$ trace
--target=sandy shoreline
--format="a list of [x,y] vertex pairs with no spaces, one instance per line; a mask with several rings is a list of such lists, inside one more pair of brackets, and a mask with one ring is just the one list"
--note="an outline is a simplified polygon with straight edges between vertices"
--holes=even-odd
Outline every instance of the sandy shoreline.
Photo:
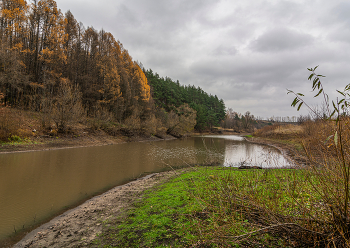
[[97,234],[101,232],[105,222],[111,221],[130,207],[134,201],[141,198],[144,191],[162,183],[172,177],[176,175],[176,172],[170,171],[169,172],[155,173],[124,185],[118,186],[98,196],[92,198],[81,205],[62,214],[53,219],[49,222],[40,226],[26,235],[23,239],[13,246],[14,248],[45,247],[97,247],[93,242]]

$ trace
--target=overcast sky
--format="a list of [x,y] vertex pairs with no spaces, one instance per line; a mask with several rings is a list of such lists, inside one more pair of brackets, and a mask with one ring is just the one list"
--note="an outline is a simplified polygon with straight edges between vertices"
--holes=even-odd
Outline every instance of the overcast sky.
[[287,94],[286,88],[308,94],[308,102],[313,106],[317,105],[311,94],[311,82],[307,80],[309,73],[306,69],[319,65],[317,72],[327,77],[322,81],[331,98],[336,98],[335,89],[342,90],[350,81],[350,1],[326,0],[295,0],[291,1],[273,0],[136,0],[55,0],[63,13],[70,9],[76,19],[86,26],[92,26],[97,30],[103,29],[113,34],[129,52],[133,59],[142,63],[146,69],[150,68],[161,76],[167,76],[174,80],[179,80],[181,84],[199,86],[207,92],[224,99],[226,107],[242,113],[249,111],[256,116],[268,117],[275,116],[298,116],[300,113],[290,106],[293,96]]

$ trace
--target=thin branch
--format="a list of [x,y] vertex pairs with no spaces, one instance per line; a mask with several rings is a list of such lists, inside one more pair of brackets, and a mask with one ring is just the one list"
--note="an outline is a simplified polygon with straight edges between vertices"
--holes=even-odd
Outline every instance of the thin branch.
[[290,91],[288,92],[294,94],[299,101],[300,102],[301,102],[312,112],[319,118],[321,119],[321,116],[312,108],[301,98],[298,94],[291,90],[287,90]]

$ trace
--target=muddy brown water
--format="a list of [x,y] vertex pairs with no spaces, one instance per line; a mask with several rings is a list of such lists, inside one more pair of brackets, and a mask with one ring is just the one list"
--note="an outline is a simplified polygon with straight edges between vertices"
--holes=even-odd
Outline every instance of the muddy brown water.
[[56,150],[0,154],[0,240],[22,229],[41,222],[56,215],[64,209],[75,205],[82,201],[116,186],[127,182],[148,173],[163,171],[173,167],[189,164],[197,164],[205,162],[214,162],[225,166],[254,165],[265,167],[280,167],[289,166],[288,161],[274,148],[248,143],[238,136],[208,136],[187,138],[182,140],[175,140],[151,142],[138,142],[96,147],[61,149]]

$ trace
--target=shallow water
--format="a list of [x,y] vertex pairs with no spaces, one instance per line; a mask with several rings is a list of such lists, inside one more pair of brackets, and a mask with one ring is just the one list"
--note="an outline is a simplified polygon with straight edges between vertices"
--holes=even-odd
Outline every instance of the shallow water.
[[0,154],[0,239],[4,238],[14,232],[40,222],[56,214],[66,208],[75,205],[84,200],[115,186],[125,183],[147,173],[157,172],[167,170],[171,167],[204,163],[220,164],[225,166],[256,165],[264,167],[284,167],[290,165],[276,149],[269,147],[248,143],[238,136],[226,136],[208,136],[196,137],[179,140],[127,143],[107,146],[64,149],[45,151]]

